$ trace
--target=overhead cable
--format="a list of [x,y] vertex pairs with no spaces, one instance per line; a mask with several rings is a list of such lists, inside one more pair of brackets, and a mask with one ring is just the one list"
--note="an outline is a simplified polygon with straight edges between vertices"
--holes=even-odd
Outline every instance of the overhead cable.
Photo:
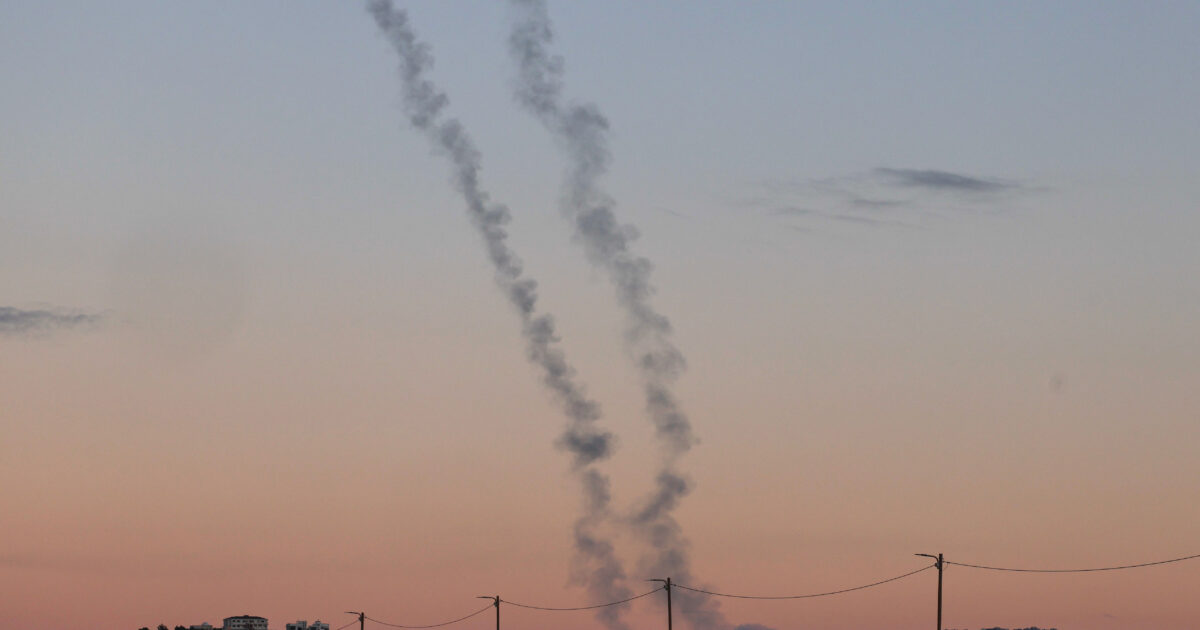
[[396,628],[419,629],[435,628],[449,625],[460,622],[480,614],[492,608],[495,604],[490,604],[481,609],[465,616],[453,620],[435,624],[425,625],[406,625],[391,623],[368,617],[364,617],[368,620],[382,625]]
[[810,594],[779,596],[740,595],[716,592],[677,584],[671,586],[714,596],[742,599],[771,600],[781,600],[802,599],[829,596],[865,589],[896,581],[936,567],[935,563],[922,568],[897,576],[869,584],[834,591]]
[[[441,623],[426,625],[406,625],[387,622],[369,617],[364,618],[378,624],[390,627],[416,630],[442,627],[457,623],[476,616],[501,603],[527,609],[547,611],[579,611],[596,609],[619,605],[649,596],[666,588],[661,586],[650,591],[617,601],[578,607],[558,607],[538,606],[498,599],[481,609],[462,617]],[[675,583],[672,587],[718,597],[760,600],[788,600],[814,598],[836,595],[867,589],[903,579],[937,567],[936,563],[894,577],[863,585],[832,591],[808,594],[773,596],[732,594],[708,590]],[[943,559],[943,564],[985,570],[1033,573],[1076,573],[1110,571],[1148,567],[1173,563],[1200,558],[1200,554],[1157,561],[1126,565],[1090,568],[1062,569],[1048,569],[1001,567],[959,562]],[[335,630],[345,630],[355,624],[355,620]]]
[[648,592],[621,600],[600,604],[578,607],[550,607],[536,606],[518,603],[507,600],[501,600],[502,603],[523,608],[548,611],[576,611],[602,608],[621,604],[642,598],[664,589],[664,587],[658,587]]
[[1040,569],[1018,568],[998,567],[956,562],[944,560],[945,564],[971,568],[999,571],[1042,573],[1074,573],[1108,571],[1138,568],[1165,564],[1200,558],[1200,554],[1166,560],[1129,565],[1094,568],[1070,569]]

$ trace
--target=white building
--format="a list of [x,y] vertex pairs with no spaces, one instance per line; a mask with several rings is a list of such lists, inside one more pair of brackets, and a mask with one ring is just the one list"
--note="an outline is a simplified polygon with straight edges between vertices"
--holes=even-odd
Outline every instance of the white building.
[[314,621],[310,626],[306,620],[301,620],[294,623],[290,623],[286,624],[286,630],[329,630],[330,627],[328,623],[324,623],[319,620]]
[[262,617],[246,615],[224,618],[222,630],[268,630],[268,620]]

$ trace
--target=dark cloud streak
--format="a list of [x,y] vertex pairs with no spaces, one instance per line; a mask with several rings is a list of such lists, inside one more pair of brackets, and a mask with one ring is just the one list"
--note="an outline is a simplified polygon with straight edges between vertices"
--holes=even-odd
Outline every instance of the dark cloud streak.
[[823,214],[815,210],[807,208],[791,206],[781,207],[770,211],[771,214],[779,216],[811,216]]
[[882,199],[869,198],[850,195],[848,202],[853,207],[862,209],[873,210],[884,210],[892,208],[898,208],[907,205],[907,202],[902,200]]
[[50,331],[58,329],[76,328],[96,324],[101,320],[101,315],[58,309],[52,309],[25,310],[12,307],[0,307],[0,334],[7,335],[24,335]]
[[1019,188],[1018,184],[991,179],[985,179],[944,171],[928,169],[924,170],[885,168],[874,169],[874,173],[898,185],[933,190],[978,193],[995,192]]
[[1024,195],[1044,191],[1048,189],[1011,180],[977,177],[941,170],[878,167],[868,171],[839,176],[805,179],[771,179],[757,183],[753,195],[742,203],[773,216],[803,220],[828,220],[848,224],[882,227],[924,228],[928,220],[961,214],[976,213],[988,207],[1003,207]]
[[[769,212],[772,215],[785,217],[806,218],[816,218],[845,223],[875,226],[886,226],[910,228],[918,228],[919,226],[901,221],[823,211],[806,208],[789,206],[775,209]],[[807,228],[798,228],[802,231],[808,231]]]

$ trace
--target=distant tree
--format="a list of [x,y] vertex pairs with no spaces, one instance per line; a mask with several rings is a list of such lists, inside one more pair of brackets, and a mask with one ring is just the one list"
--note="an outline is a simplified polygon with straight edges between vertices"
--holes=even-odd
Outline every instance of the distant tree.
[[189,629],[185,626],[181,625],[177,625],[175,628],[175,630],[187,630]]
[[143,627],[138,630],[151,630],[147,627]]
[[160,623],[157,628],[157,630],[170,630],[168,626]]

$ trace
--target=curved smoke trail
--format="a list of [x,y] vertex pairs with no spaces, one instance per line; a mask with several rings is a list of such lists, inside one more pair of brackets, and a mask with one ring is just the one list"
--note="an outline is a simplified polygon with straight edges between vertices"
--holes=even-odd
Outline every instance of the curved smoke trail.
[[[612,210],[615,201],[598,186],[598,178],[606,172],[610,158],[606,137],[608,122],[592,104],[565,104],[562,95],[563,60],[547,52],[553,35],[544,0],[512,0],[519,12],[508,43],[519,70],[515,85],[516,99],[554,135],[567,155],[568,166],[561,208],[571,221],[590,261],[607,272],[627,319],[626,340],[641,377],[647,409],[665,453],[652,495],[643,501],[630,520],[634,529],[653,550],[638,569],[654,576],[670,576],[683,583],[693,582],[687,540],[672,513],[689,490],[688,480],[677,470],[676,462],[695,442],[690,423],[676,400],[671,387],[685,367],[684,357],[670,339],[671,323],[649,303],[654,291],[650,278],[652,263],[630,251],[637,230],[619,223]],[[677,594],[683,615],[698,629],[722,629],[730,627],[714,601],[696,592]]]
[[[625,574],[611,543],[597,531],[608,518],[610,501],[609,478],[593,465],[612,454],[613,435],[594,426],[601,415],[599,405],[587,397],[583,387],[575,381],[575,373],[559,346],[553,318],[547,314],[537,314],[537,283],[523,274],[521,261],[507,243],[506,225],[512,216],[506,206],[493,202],[480,185],[481,156],[459,121],[443,117],[450,99],[425,76],[433,62],[429,47],[416,39],[404,11],[394,8],[390,0],[371,0],[368,7],[377,25],[399,55],[404,110],[412,126],[426,135],[438,152],[451,160],[453,183],[466,202],[471,221],[483,239],[498,285],[519,314],[528,357],[542,372],[542,379],[570,421],[557,443],[573,455],[573,470],[581,482],[584,495],[583,513],[574,523],[575,554],[571,576],[601,602],[624,599],[633,594],[624,586]],[[620,606],[603,609],[602,619],[614,630],[627,630],[619,618]]]

